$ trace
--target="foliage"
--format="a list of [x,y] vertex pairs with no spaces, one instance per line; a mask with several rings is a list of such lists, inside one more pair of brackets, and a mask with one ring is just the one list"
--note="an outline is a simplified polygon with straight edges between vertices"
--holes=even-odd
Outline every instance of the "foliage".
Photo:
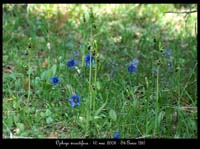
[[48,137],[61,138],[143,138],[197,138],[197,37],[197,13],[192,13],[187,15],[181,14],[170,14],[164,12],[171,11],[178,11],[174,4],[69,4],[65,5],[47,4],[3,4],[3,136],[7,138],[12,137],[25,137],[44,138]]

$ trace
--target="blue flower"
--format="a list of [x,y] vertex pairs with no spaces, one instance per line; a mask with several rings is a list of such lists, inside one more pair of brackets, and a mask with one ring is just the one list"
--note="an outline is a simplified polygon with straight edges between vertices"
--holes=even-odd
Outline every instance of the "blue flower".
[[115,70],[112,70],[109,75],[111,79],[112,77],[113,79],[115,72]]
[[166,49],[163,53],[164,56],[169,57],[171,56],[171,49],[167,48],[169,49]]
[[75,107],[77,104],[79,107],[80,103],[80,96],[77,96],[79,95],[75,93],[74,95],[69,98],[69,101],[72,107]]
[[134,58],[134,59],[130,64],[129,62],[128,71],[131,73],[135,73],[137,70],[138,65],[139,61],[138,58]]
[[168,67],[169,72],[172,68],[174,66],[172,65],[173,63],[172,58],[172,54],[171,49],[167,48],[169,49],[167,49],[163,52],[163,56],[166,56],[167,57],[168,65],[167,63]]
[[94,65],[94,57],[89,54],[91,53],[88,53],[87,56],[86,55],[84,59],[86,63],[86,66],[90,66],[90,60],[92,65],[93,63]]
[[114,137],[114,139],[118,139],[120,135],[120,133],[119,132],[115,132]]
[[60,81],[58,77],[56,76],[52,78],[51,77],[50,82],[54,85],[58,85]]
[[128,71],[131,73],[135,73],[137,70],[137,66],[136,66],[132,64],[131,63],[128,67]]
[[77,64],[77,62],[73,59],[70,60],[66,63],[69,68],[74,68]]
[[75,57],[79,56],[79,50],[75,50],[77,51],[74,51],[74,55]]
[[152,70],[152,73],[155,75],[157,75],[158,70],[157,66],[154,66]]

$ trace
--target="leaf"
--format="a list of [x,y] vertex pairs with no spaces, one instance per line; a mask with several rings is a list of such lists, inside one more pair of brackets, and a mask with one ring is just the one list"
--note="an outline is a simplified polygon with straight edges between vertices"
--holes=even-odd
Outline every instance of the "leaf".
[[20,135],[23,136],[28,136],[28,132],[21,132]]
[[99,114],[103,109],[106,105],[107,103],[106,101],[95,113],[94,117],[95,115],[95,117],[99,115]]
[[8,55],[4,55],[3,57],[3,61],[6,62],[8,59]]
[[41,80],[45,80],[47,77],[47,71],[45,71],[41,74],[40,78],[41,76]]
[[13,117],[11,116],[9,117],[8,118],[6,121],[8,128],[12,128],[13,124]]
[[19,120],[19,116],[14,116],[13,119],[16,124]]
[[51,69],[53,77],[56,73],[57,67],[58,66],[54,64]]
[[106,117],[104,114],[101,114],[97,116],[94,116],[94,119],[100,119]]
[[98,81],[96,82],[97,90],[100,90],[101,88],[100,82]]
[[45,114],[46,116],[50,116],[51,115],[51,111],[48,109],[47,109]]
[[109,115],[112,120],[115,121],[117,120],[117,116],[115,111],[112,109],[109,111]]
[[160,124],[164,117],[165,113],[162,111],[161,111],[158,116],[158,126],[159,128]]
[[13,101],[13,108],[16,109],[19,107],[19,103],[18,105],[17,101]]
[[59,68],[62,70],[65,68],[65,64],[61,63],[60,64]]
[[21,80],[16,80],[15,83],[15,87],[17,88],[21,88]]
[[23,129],[25,128],[23,123],[17,123],[16,126],[17,124],[17,128],[18,128],[20,132],[25,130]]
[[16,80],[16,74],[15,73],[11,73],[9,76],[11,79]]
[[45,117],[45,113],[43,112],[41,112],[40,115],[41,117]]
[[94,116],[94,119],[100,119],[102,117],[98,116]]
[[47,117],[46,122],[48,124],[52,123],[53,121],[53,119],[51,117]]

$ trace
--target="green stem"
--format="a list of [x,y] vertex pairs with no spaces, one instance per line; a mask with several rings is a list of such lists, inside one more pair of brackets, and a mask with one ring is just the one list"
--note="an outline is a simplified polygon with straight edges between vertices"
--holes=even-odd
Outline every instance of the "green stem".
[[[90,116],[91,116],[91,112],[93,112],[91,111],[92,110],[92,90],[91,90],[91,87],[92,87],[92,82],[91,81],[92,79],[91,57],[90,57],[90,70],[89,70],[89,93],[90,93],[90,109],[89,109],[90,110]],[[91,55],[90,55],[91,56]]]
[[146,127],[144,128],[146,128],[145,132],[145,136],[148,136],[148,121],[149,107],[149,86],[148,79],[146,76],[145,79],[147,90],[147,94],[146,98],[147,96],[146,104],[146,108],[145,106],[146,110],[146,114],[145,121]]
[[90,54],[90,61],[89,76],[89,97],[90,95],[89,100],[89,109],[87,109],[88,113],[87,118],[87,131],[89,131],[91,118],[92,108],[92,101],[93,103],[92,99],[93,101],[92,96],[92,71],[91,58],[92,54],[91,56],[91,50],[89,54]]
[[158,125],[158,119],[159,105],[159,70],[160,66],[158,66],[157,73],[156,88],[156,106],[155,115],[156,113],[155,118],[155,122],[154,135],[158,134],[157,133],[157,131],[158,127],[157,129]]
[[95,70],[94,79],[94,83],[96,88],[95,90],[95,94],[94,97],[95,95],[93,102],[93,111],[95,111],[95,102],[97,90],[97,64],[98,66],[97,59],[97,45],[95,41],[95,45],[94,48],[95,46],[95,51],[96,53],[94,57],[95,57],[95,68],[94,72]]
[[[181,95],[180,90],[180,71],[181,73],[180,68],[180,64],[178,67],[178,79],[177,77],[178,81],[178,95],[177,108],[177,113],[179,118],[180,112],[179,113],[180,108],[180,99]],[[179,121],[178,120],[176,130],[178,129],[179,123],[178,125]],[[175,135],[176,135],[176,134],[175,133]]]
[[[28,49],[28,84],[29,82],[28,87],[28,103],[30,100],[30,94],[31,90],[30,85],[31,81],[30,83],[31,79],[30,68],[30,51],[32,50]],[[30,43],[29,42],[29,44],[30,44]]]

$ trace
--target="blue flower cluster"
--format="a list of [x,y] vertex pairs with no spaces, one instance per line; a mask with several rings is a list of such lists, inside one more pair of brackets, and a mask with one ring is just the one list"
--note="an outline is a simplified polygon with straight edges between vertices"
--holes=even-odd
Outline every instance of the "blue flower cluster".
[[[162,55],[165,59],[166,57],[168,67],[168,71],[171,71],[173,66],[172,51],[170,48],[168,48],[164,51],[163,51]],[[152,71],[153,74],[156,75],[158,71],[158,70],[157,66],[153,66]]]
[[84,61],[85,59],[86,66],[88,67],[93,64],[95,63],[95,61],[94,56],[91,56],[89,52],[86,57],[85,55]]
[[[84,58],[84,60],[86,64],[87,68],[88,67],[93,64],[95,63],[95,59],[93,55],[92,57],[89,52]],[[78,64],[74,59],[73,57],[72,59],[66,62],[67,66],[71,69],[76,67],[75,66]],[[77,50],[75,53],[75,56],[79,56],[77,55],[79,54]]]
[[[69,101],[72,107],[79,106],[80,106],[80,100],[81,100],[80,96],[76,93],[74,93],[69,99]],[[134,58],[132,62],[130,64],[129,62],[128,68],[128,72],[133,73],[135,73],[137,70],[139,61],[138,58]],[[91,66],[91,65],[95,64],[95,58],[93,55],[92,57],[90,53],[88,53],[84,58],[85,63],[87,67]],[[77,64],[78,64],[76,60],[73,58],[69,60],[66,62],[66,66],[67,65],[69,69],[73,69],[76,68]],[[56,76],[51,78],[50,79],[50,83],[51,81],[52,85],[56,86],[60,83],[60,79]],[[114,136],[114,138],[119,138],[119,132],[116,132]],[[111,78],[115,72],[114,70],[113,70],[110,75]],[[76,56],[78,56],[78,51],[77,51],[73,54]]]
[[[128,72],[132,74],[137,72],[138,70],[139,59],[136,56],[128,65]],[[68,100],[72,107],[80,106],[81,98],[77,93],[74,93]],[[87,68],[88,67],[92,65],[95,64],[95,57],[88,53],[84,58],[84,60]],[[169,60],[168,66],[171,67],[172,65],[172,60],[171,56],[172,54],[171,49],[167,48],[163,53],[163,56],[167,57]],[[69,69],[73,69],[77,67],[78,62],[73,58],[66,62],[66,66],[67,65]],[[60,83],[60,79],[56,76],[55,76],[51,78],[50,79],[50,83],[51,81],[52,85],[56,86]],[[118,131],[116,131],[113,138],[115,139],[119,139],[120,137],[120,132]],[[153,71],[152,69],[153,74],[157,74],[158,70],[157,71],[157,67],[153,67]],[[110,78],[112,78],[115,73],[115,70],[113,69],[110,74]],[[74,52],[75,57],[79,56],[79,52],[77,51]]]
[[[69,101],[72,107],[79,106],[80,104],[80,99],[81,99],[79,95],[75,93],[69,98]],[[95,63],[95,59],[93,55],[92,57],[89,52],[85,57],[84,60],[86,64],[87,68],[88,67],[93,64]],[[69,69],[72,69],[76,67],[78,63],[77,62],[73,57],[71,60],[70,58],[70,60],[66,62],[66,66],[67,65]],[[56,86],[60,83],[60,79],[56,76],[51,78],[50,79],[50,83],[51,81],[52,85]],[[74,52],[75,57],[78,56],[79,56],[79,52],[77,51]]]
[[[73,107],[80,106],[81,101],[81,97],[76,93],[74,93],[68,100],[72,108]],[[131,61],[128,65],[128,72],[131,73],[136,73],[138,69],[138,65],[139,61],[138,58],[134,58],[133,61]],[[93,55],[92,57],[90,53],[88,53],[84,58],[84,60],[87,68],[88,67],[92,65],[95,64],[95,58]],[[76,67],[78,63],[74,58],[71,59],[66,62],[66,66],[67,65],[69,69],[73,69],[76,68]],[[56,86],[60,83],[60,79],[56,76],[51,78],[50,79],[50,83],[51,81],[52,85]],[[120,137],[120,132],[118,131],[114,133],[114,137],[113,138],[115,139],[119,139]],[[110,74],[111,79],[112,78],[115,72],[115,70],[113,69]],[[75,58],[79,54],[77,50],[74,54],[75,56]],[[118,65],[114,63],[113,65],[117,65],[116,66]]]
[[131,73],[135,73],[137,70],[139,61],[138,58],[134,58],[132,62],[130,64],[129,62],[128,71]]

